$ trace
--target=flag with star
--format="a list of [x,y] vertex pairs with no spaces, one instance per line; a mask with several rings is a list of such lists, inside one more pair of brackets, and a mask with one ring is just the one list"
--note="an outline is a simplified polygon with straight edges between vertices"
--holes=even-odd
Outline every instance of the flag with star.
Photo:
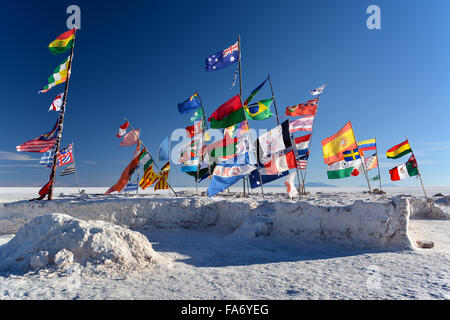
[[239,59],[239,43],[237,42],[224,50],[214,54],[207,57],[205,61],[205,69],[208,71],[213,71],[217,70],[222,69],[238,61]]

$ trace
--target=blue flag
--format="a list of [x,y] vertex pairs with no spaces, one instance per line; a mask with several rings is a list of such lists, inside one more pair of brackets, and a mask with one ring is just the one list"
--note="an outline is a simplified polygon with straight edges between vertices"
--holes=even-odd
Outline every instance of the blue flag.
[[238,61],[239,59],[239,45],[237,41],[235,44],[222,51],[212,55],[206,58],[205,63],[206,64],[205,69],[208,71],[213,71],[221,69],[226,67]]
[[197,93],[196,93],[187,99],[183,102],[178,104],[178,109],[179,113],[184,114],[186,114],[194,110],[197,110],[200,106],[201,108],[201,103]]
[[165,138],[160,145],[158,151],[158,161],[168,161],[169,159],[170,141],[170,136],[169,136]]
[[[265,174],[265,168],[261,168],[261,179],[263,184],[265,184],[276,180],[285,176],[289,174],[289,170],[284,171],[277,175],[271,175]],[[251,172],[249,177],[250,185],[252,189],[257,188],[261,186],[260,175],[258,171],[258,169],[255,170]]]

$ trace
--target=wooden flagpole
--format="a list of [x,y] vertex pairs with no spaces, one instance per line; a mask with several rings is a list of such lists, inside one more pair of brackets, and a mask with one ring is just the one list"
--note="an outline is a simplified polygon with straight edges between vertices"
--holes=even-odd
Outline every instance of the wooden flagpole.
[[[140,138],[136,133],[135,130],[130,121],[125,118],[125,121],[129,121],[128,122],[134,134],[138,140],[146,149],[148,154],[153,161],[153,162],[164,180],[172,191],[174,192],[175,196],[179,197],[178,196],[177,194],[174,190],[171,185],[170,185],[154,159],[151,155],[148,148],[145,145]],[[169,163],[170,165],[170,161],[169,159]]]
[[413,151],[413,150],[410,143],[409,142],[408,138],[406,136],[406,141],[407,141],[411,149],[412,156],[414,157],[415,161],[417,166],[418,174],[420,181],[425,197],[426,198],[428,198],[427,194],[424,187],[422,179],[418,165],[418,163]]
[[74,28],[74,37],[70,55],[70,59],[68,63],[67,77],[65,85],[64,95],[60,113],[59,116],[56,142],[55,151],[53,158],[53,164],[51,173],[50,178],[51,183],[49,187],[48,200],[53,200],[53,188],[55,180],[56,169],[57,161],[60,145],[62,134],[63,125],[65,112],[66,102],[71,71],[74,52],[75,43],[76,39],[76,28]]
[[379,179],[379,183],[380,191],[382,190],[381,186],[381,182],[380,165],[379,158],[377,148],[376,137],[375,139],[376,154],[377,162],[377,166]]

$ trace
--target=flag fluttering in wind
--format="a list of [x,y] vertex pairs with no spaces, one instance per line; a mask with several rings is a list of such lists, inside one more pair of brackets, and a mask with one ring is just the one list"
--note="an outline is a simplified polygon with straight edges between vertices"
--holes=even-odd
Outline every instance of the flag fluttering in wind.
[[59,175],[59,176],[63,176],[73,174],[76,172],[75,169],[75,168],[74,164],[71,164],[65,168]]
[[378,173],[377,175],[369,179],[369,180],[374,181],[376,181],[380,180],[380,176]]
[[419,174],[417,163],[415,158],[413,154],[407,162],[403,164],[393,168],[389,170],[390,176],[392,181],[396,181],[405,179],[409,177],[416,176],[420,175]]
[[179,113],[184,114],[190,113],[190,112],[199,108],[200,107],[201,109],[201,103],[197,92],[192,95],[192,96],[181,103],[178,104],[178,109]]
[[141,129],[137,129],[129,132],[124,136],[119,145],[122,146],[131,146],[136,144],[139,142],[140,130]]
[[243,109],[241,100],[239,95],[237,95],[232,98],[223,104],[213,112],[213,114],[208,119],[211,123],[211,128],[226,128],[243,121],[246,120],[245,114]]
[[202,108],[201,107],[197,109],[196,110],[190,119],[191,122],[194,122],[202,119],[204,115]]
[[122,173],[117,183],[110,188],[105,192],[105,195],[115,191],[120,192],[126,185],[130,179],[131,176],[135,170],[139,162],[140,158],[141,155],[145,152],[146,152],[145,148],[137,155],[139,156],[134,157]]
[[237,41],[236,43],[222,51],[221,51],[206,58],[205,63],[205,69],[208,71],[213,71],[221,69],[226,67],[238,61],[239,61],[239,44]]
[[137,188],[137,183],[133,183],[130,181],[126,186],[124,190],[122,191],[125,192],[132,192],[137,191],[138,187]]
[[348,177],[353,176],[358,176],[362,170],[362,163],[361,159],[356,159],[358,160],[348,161],[344,160],[338,161],[328,165],[327,169],[327,173],[328,179],[339,179]]
[[39,93],[44,93],[46,92],[55,86],[59,84],[63,83],[67,80],[68,72],[68,68],[70,60],[70,56],[65,59],[63,63],[54,70],[52,75],[48,78],[48,84],[44,86],[40,91],[39,89]]
[[350,150],[344,151],[343,152],[343,156],[345,161],[351,161],[356,160],[361,158],[361,155],[358,149],[358,148]]
[[[266,168],[262,167],[260,170],[256,169],[251,172],[249,176],[250,185],[252,189],[258,188],[261,184],[261,180],[262,180],[263,185],[264,184],[269,183],[283,177],[287,176],[290,172],[288,171],[281,172],[275,175],[267,173]],[[261,172],[261,178],[260,180],[260,176],[259,171]]]
[[154,189],[154,190],[169,189],[169,187],[167,181],[169,175],[170,167],[170,162],[167,162],[161,169],[161,175],[159,179],[156,183]]
[[307,155],[309,152],[309,146],[311,138],[311,134],[309,134],[307,135],[298,137],[294,139],[294,141],[296,145],[297,154],[300,156]]
[[158,156],[157,154],[158,161],[165,161],[169,160],[170,140],[170,136],[169,136],[165,138],[161,143],[158,150]]
[[129,122],[127,120],[123,125],[119,127],[117,135],[118,138],[120,138],[127,133],[127,130],[129,126]]
[[358,145],[359,150],[363,152],[365,151],[376,150],[376,139],[374,138],[366,140],[362,141],[361,141],[357,143]]
[[411,152],[412,152],[412,150],[407,139],[405,141],[389,149],[386,153],[386,155],[388,158],[395,159],[399,158]]
[[54,147],[43,154],[40,160],[39,165],[48,166],[46,167],[51,168],[53,163]]
[[312,129],[314,121],[314,115],[310,115],[295,120],[291,122],[290,123],[290,131],[291,133],[299,131],[312,131]]
[[51,184],[52,185],[54,178],[53,178],[47,182],[38,192],[40,196],[38,199],[38,200],[42,200],[47,194],[49,194]]
[[264,85],[269,78],[267,77],[264,81],[253,90],[252,91],[248,98],[245,100],[244,105],[245,106],[249,104],[254,97],[260,90]]
[[243,121],[243,122],[238,123],[227,128],[225,128],[224,133],[225,138],[229,138],[238,137],[248,132],[249,131],[249,127],[247,121]]
[[46,152],[56,144],[57,132],[58,131],[59,119],[58,119],[55,125],[51,131],[40,136],[34,139],[28,141],[16,147],[17,152],[39,152],[41,153]]
[[146,169],[144,173],[144,175],[141,179],[139,183],[140,187],[144,190],[148,187],[150,186],[158,180],[161,176],[154,171],[153,166],[153,161]]
[[287,186],[287,191],[288,195],[292,198],[298,195],[299,193],[296,187],[295,186],[295,172],[291,172],[286,178],[285,183],[286,188]]
[[49,51],[53,54],[58,54],[66,52],[66,51],[71,49],[73,46],[74,41],[75,37],[75,28],[72,29],[58,36],[54,41],[50,43],[49,47]]
[[311,89],[310,92],[311,95],[318,95],[322,94],[326,86],[326,84],[324,84],[314,89]]
[[297,168],[297,163],[295,155],[291,147],[288,149],[280,151],[282,152],[272,154],[271,160],[263,164],[267,173],[272,175],[276,175],[287,170]]
[[73,155],[72,150],[73,144],[71,144],[66,147],[58,152],[57,161],[57,168],[62,166],[73,162]]
[[198,121],[194,123],[194,125],[186,127],[187,136],[190,138],[191,138],[202,133],[203,131],[203,121]]
[[370,156],[365,158],[365,160],[366,170],[370,170],[378,167],[378,161],[377,156],[378,155],[374,154]]
[[60,93],[53,101],[49,109],[49,111],[60,111],[63,103],[64,93]]
[[254,104],[248,105],[245,109],[246,112],[248,117],[253,120],[263,120],[269,118],[273,115],[270,110],[270,106],[273,100],[273,98],[269,98],[271,99],[261,100]]
[[355,140],[351,122],[349,122],[335,134],[325,139],[321,142],[323,150],[324,163],[329,164],[334,162],[344,160],[343,152],[348,150],[357,148],[357,144]]
[[281,124],[263,134],[258,137],[257,143],[259,147],[258,153],[259,161],[262,163],[269,161],[272,155],[282,151],[292,146],[291,139],[289,133],[289,121],[287,120]]
[[285,112],[286,116],[298,116],[315,115],[317,112],[318,103],[319,99],[318,98],[307,101],[306,103],[299,104],[291,107],[287,107]]

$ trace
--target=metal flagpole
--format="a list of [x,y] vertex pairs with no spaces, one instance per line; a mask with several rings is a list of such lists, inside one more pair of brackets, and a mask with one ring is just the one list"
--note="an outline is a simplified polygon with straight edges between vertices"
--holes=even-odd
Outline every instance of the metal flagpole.
[[[169,156],[168,162],[169,160],[169,164],[170,166],[171,152],[171,134],[169,134],[169,153],[168,158]],[[169,185],[170,183],[170,169],[168,173],[168,179],[167,177],[168,183]],[[170,196],[170,191],[171,191],[169,188],[169,194]]]
[[75,172],[76,182],[78,187],[79,193],[81,193],[78,179],[76,168],[75,162],[74,151],[74,144],[72,141],[72,151],[73,163]]
[[59,150],[62,134],[65,111],[68,88],[70,76],[72,65],[76,35],[76,28],[74,28],[74,37],[70,55],[70,59],[68,63],[67,77],[66,80],[64,94],[63,102],[61,108],[59,116],[56,142],[55,151],[53,158],[53,164],[51,173],[50,178],[51,183],[49,187],[48,200],[53,200],[53,189],[55,177],[57,161]]
[[[372,191],[371,192],[371,187],[370,185],[366,168],[365,163],[365,159],[361,158],[361,154],[360,156],[361,161],[363,168],[363,170],[365,175],[369,190],[370,194]],[[357,140],[354,133],[353,126],[352,128],[352,132],[355,143],[357,144]],[[359,153],[359,148],[358,151]]]
[[277,125],[279,125],[280,124],[279,119],[279,117],[277,109],[276,101],[274,93],[272,84],[270,76],[270,72],[268,75],[268,77],[270,86],[273,99],[275,109]]
[[[138,194],[139,186],[139,173],[140,165],[140,161],[138,162],[137,171],[137,181],[136,179],[137,189],[136,193],[138,196],[139,192]],[[140,143],[139,141],[138,143]],[[139,149],[140,151],[140,148]]]
[[377,161],[377,165],[378,171],[379,181],[380,191],[382,190],[381,187],[381,181],[380,166],[378,154],[377,148],[376,137],[375,139],[376,155]]
[[417,159],[416,158],[409,142],[408,138],[406,138],[406,140],[408,143],[411,149],[412,156],[414,157],[415,161],[417,166],[418,174],[421,184],[425,197],[425,198],[429,198],[428,197],[425,190],[422,179],[419,168],[418,167]]
[[[199,168],[204,159],[203,152],[203,143],[207,143],[206,142],[205,130],[203,130],[203,125],[207,131],[209,129],[207,123],[205,119],[206,115],[201,97],[198,91],[196,92],[199,98],[203,115],[201,120],[202,122],[202,143],[200,146],[202,155],[202,159],[201,162],[199,157],[199,162],[197,173],[197,183],[198,185],[199,175]],[[212,178],[211,165],[209,162],[210,158],[208,156],[208,164],[207,162],[208,167],[208,171],[210,179]]]
[[172,187],[168,182],[164,175],[158,166],[156,162],[152,156],[151,155],[148,148],[145,145],[140,138],[136,133],[133,126],[132,127],[131,121],[130,123],[125,117],[125,121],[128,121],[129,124],[134,134],[138,140],[146,149],[148,154],[153,161],[153,162],[155,165],[155,166],[159,171],[162,177],[172,191],[174,192],[175,196],[179,196],[177,194]]
[[[242,103],[242,80],[241,61],[241,48],[240,35],[238,35],[238,43],[239,57],[238,61],[239,71],[239,81],[240,91],[241,105]],[[244,197],[246,197],[245,182],[245,177],[243,177],[243,187]],[[243,110],[244,112],[245,114],[245,110]]]

